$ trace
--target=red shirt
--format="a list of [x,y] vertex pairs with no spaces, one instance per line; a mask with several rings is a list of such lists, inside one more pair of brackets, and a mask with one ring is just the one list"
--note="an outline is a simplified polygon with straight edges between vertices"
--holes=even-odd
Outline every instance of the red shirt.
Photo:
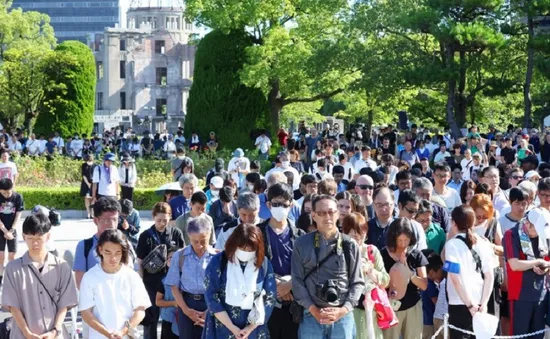
[[285,131],[281,131],[277,134],[279,142],[282,146],[286,146],[288,137],[288,133],[284,132]]

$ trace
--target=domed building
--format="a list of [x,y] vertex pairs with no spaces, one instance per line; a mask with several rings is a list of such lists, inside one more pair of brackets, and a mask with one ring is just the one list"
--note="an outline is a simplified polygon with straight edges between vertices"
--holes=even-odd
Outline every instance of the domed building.
[[96,89],[96,112],[95,116],[96,130],[101,133],[106,129],[116,126],[132,127],[136,131],[150,130],[154,133],[175,132],[179,126],[183,126],[188,94],[191,87],[195,52],[195,46],[188,44],[194,29],[192,23],[186,21],[183,14],[183,2],[176,0],[132,0],[126,15],[126,28],[106,28],[104,32],[96,35],[90,45],[95,55],[98,79]]

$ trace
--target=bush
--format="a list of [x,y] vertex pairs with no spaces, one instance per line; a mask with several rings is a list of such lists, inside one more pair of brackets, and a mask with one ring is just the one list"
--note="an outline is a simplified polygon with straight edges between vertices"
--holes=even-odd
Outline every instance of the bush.
[[256,129],[271,129],[271,122],[269,118],[267,99],[260,89],[247,87],[241,84],[239,73],[246,59],[245,49],[253,44],[249,35],[243,31],[234,31],[226,34],[218,30],[214,30],[205,36],[200,42],[197,49],[193,83],[190,92],[187,106],[188,110],[185,121],[185,135],[191,135],[192,131],[197,132],[203,142],[207,142],[210,130],[215,132],[220,146],[232,149],[239,147],[246,148],[254,146],[250,134]]
[[[18,167],[19,175],[17,186],[32,187],[79,187],[81,182],[81,168],[82,162],[63,156],[56,156],[50,161],[44,157],[15,157],[12,159]],[[164,160],[154,160],[136,159],[136,165],[138,176],[137,188],[149,188],[153,189],[172,181],[170,161]],[[216,153],[192,153],[188,155],[193,159],[195,166],[195,173],[199,179],[205,179],[206,173],[213,167],[215,159],[219,157],[224,159],[226,168],[232,156],[230,151],[226,150],[221,150]],[[271,165],[270,161],[261,160],[261,164],[262,174],[270,169]],[[244,151],[251,161],[257,159],[257,151]]]
[[[24,199],[25,207],[28,210],[39,204],[55,208],[59,210],[85,210],[84,198],[79,195],[79,187],[41,188],[21,187],[17,186],[16,191],[22,195]],[[154,204],[162,200],[162,197],[158,196],[153,189],[141,189],[139,188],[134,191],[134,208],[141,210],[151,210]]]

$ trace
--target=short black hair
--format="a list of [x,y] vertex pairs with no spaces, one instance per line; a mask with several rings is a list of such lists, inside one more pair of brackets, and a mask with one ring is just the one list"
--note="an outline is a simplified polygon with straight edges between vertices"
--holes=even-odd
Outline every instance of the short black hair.
[[317,160],[317,167],[326,168],[326,163],[327,163],[325,158],[322,158]]
[[261,177],[259,173],[251,172],[252,173],[248,173],[245,178],[246,181],[251,183],[254,184],[261,179]]
[[51,223],[48,216],[41,212],[31,214],[24,220],[22,228],[23,234],[30,235],[37,235],[41,236],[47,233],[51,230]]
[[0,179],[0,190],[9,190],[13,189],[13,182],[11,179],[7,178],[4,178]]
[[460,169],[458,170],[462,171],[462,166],[459,164],[455,164],[451,166],[451,172],[453,172],[457,169]]
[[441,256],[434,252],[431,252],[427,257],[428,261],[428,265],[426,266],[426,270],[427,272],[434,271],[434,272],[438,271],[443,267],[443,263],[441,257]]
[[203,191],[197,191],[199,192],[195,192],[191,197],[191,204],[196,204],[205,205],[208,201],[208,199],[206,195]]
[[294,179],[294,173],[290,171],[284,171],[283,173],[287,179],[288,182],[293,183]]
[[386,238],[386,246],[389,250],[393,252],[397,247],[397,237],[403,234],[407,236],[410,240],[409,247],[416,246],[417,240],[412,224],[410,220],[406,218],[398,218],[389,224]]
[[124,264],[128,264],[129,260],[129,255],[130,251],[129,247],[129,243],[126,237],[120,230],[116,229],[110,229],[103,232],[99,238],[96,248],[96,252],[99,257],[103,260],[103,258],[100,252],[100,247],[103,247],[105,243],[109,242],[120,245],[122,250],[122,254],[121,263]]
[[259,170],[261,169],[261,165],[260,161],[256,160],[253,160],[250,164],[250,168],[252,169]]
[[109,197],[101,197],[94,203],[93,208],[94,215],[96,218],[101,217],[101,215],[105,212],[119,212],[119,214],[121,210],[121,206],[120,204],[115,198]]
[[446,162],[439,162],[434,165],[434,173],[439,170],[439,171],[443,171],[449,173],[447,172],[451,172],[451,168],[449,166]]
[[293,199],[293,192],[292,188],[289,184],[285,183],[277,183],[271,186],[270,186],[268,191],[267,192],[267,197],[268,201],[271,201],[276,198],[282,198],[287,201],[292,201]]
[[537,189],[538,192],[543,191],[545,191],[550,190],[550,178],[546,177],[548,178],[541,179],[538,184]]
[[399,171],[396,175],[396,182],[400,181],[401,180],[411,180],[411,172],[407,170],[402,170],[404,171]]
[[120,201],[121,209],[121,213],[125,214],[129,214],[133,209],[133,203],[131,200],[127,199],[123,199]]
[[336,205],[337,203],[336,198],[330,195],[324,194],[322,195],[318,195],[313,199],[312,204],[312,211],[315,212],[317,203],[324,200],[328,200],[333,201]]
[[509,199],[510,203],[517,201],[526,201],[530,198],[528,192],[517,187],[515,187],[510,189],[509,195]]
[[304,232],[308,232],[308,228],[313,225],[315,226],[316,225],[314,221],[309,213],[302,213],[299,217],[296,223],[296,227],[303,230]]
[[427,213],[428,212],[433,213],[432,210],[432,204],[429,200],[423,199],[421,199],[419,205],[419,209],[417,214]]
[[222,202],[226,202],[227,203],[233,201],[235,195],[235,191],[233,187],[229,186],[224,186],[223,188],[219,190],[219,198]]
[[420,199],[419,196],[413,191],[408,189],[399,193],[398,204],[402,207],[404,207],[408,202],[419,203],[420,203]]
[[317,182],[315,176],[310,174],[305,174],[307,175],[303,175],[300,181],[301,184],[305,186],[306,185],[311,183],[315,183]]

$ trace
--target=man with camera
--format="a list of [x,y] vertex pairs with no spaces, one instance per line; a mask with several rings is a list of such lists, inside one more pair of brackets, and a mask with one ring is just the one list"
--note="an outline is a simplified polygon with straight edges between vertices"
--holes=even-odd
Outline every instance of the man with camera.
[[361,276],[360,267],[361,260],[358,245],[346,235],[340,233],[336,225],[339,216],[336,201],[332,196],[322,195],[313,199],[311,216],[317,225],[317,231],[303,236],[296,240],[291,261],[292,290],[296,301],[304,308],[303,314],[294,314],[295,320],[301,320],[299,327],[299,338],[355,338],[355,324],[352,311],[357,304],[365,286]]

